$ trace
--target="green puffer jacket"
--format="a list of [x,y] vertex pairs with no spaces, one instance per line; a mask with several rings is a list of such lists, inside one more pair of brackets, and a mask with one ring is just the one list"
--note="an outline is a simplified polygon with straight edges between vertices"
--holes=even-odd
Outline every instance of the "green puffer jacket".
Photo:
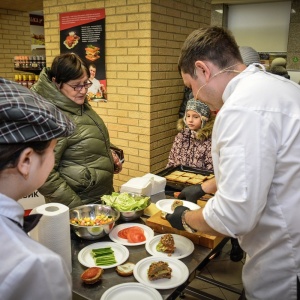
[[50,68],[44,68],[41,73],[38,81],[31,89],[38,93],[62,110],[77,125],[74,134],[66,138],[60,138],[55,149],[55,165],[46,182],[38,191],[45,197],[47,203],[52,202],[62,203],[72,208],[81,205],[99,201],[101,196],[105,194],[111,194],[113,191],[113,180],[114,164],[110,149],[109,133],[103,121],[92,108],[86,99],[84,105],[79,105],[64,96],[49,79],[47,73]]

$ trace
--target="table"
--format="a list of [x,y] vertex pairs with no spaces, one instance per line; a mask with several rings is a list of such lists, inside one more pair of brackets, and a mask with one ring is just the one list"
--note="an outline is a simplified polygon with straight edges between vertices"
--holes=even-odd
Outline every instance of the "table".
[[[87,268],[82,266],[78,260],[78,253],[85,247],[93,243],[104,241],[111,241],[108,235],[98,240],[91,241],[82,239],[78,237],[73,233],[71,233],[72,264],[73,300],[99,300],[104,292],[108,289],[118,284],[133,282],[137,282],[133,276],[125,277],[121,277],[116,273],[115,268],[105,269],[101,281],[93,285],[87,285],[82,282],[80,278],[81,273]],[[172,300],[177,298],[185,288],[196,276],[196,271],[204,267],[209,262],[212,255],[221,250],[228,240],[228,238],[224,238],[213,250],[199,245],[195,245],[195,249],[191,255],[180,260],[185,263],[189,271],[189,277],[187,281],[177,288],[163,290],[159,290],[164,300]],[[146,250],[144,245],[139,245],[137,246],[128,246],[129,256],[128,261],[135,263],[146,257],[151,256]],[[151,196],[151,202],[155,204],[158,200],[168,198],[166,191],[162,193]],[[131,222],[145,224],[143,217],[137,220]],[[122,223],[118,221],[116,225]]]
[[[105,269],[101,281],[93,285],[87,285],[82,282],[80,278],[81,273],[87,268],[80,264],[77,258],[79,251],[88,245],[96,242],[105,241],[110,241],[109,237],[107,236],[99,240],[93,241],[83,240],[72,234],[71,237],[72,259],[72,264],[73,268],[72,272],[73,288],[73,300],[99,300],[105,291],[115,285],[123,283],[133,282],[137,282],[134,277],[135,276],[123,277],[117,275],[115,268]],[[176,299],[188,284],[194,279],[196,270],[205,266],[209,261],[209,257],[220,250],[227,241],[223,240],[213,249],[206,248],[195,244],[195,250],[191,255],[180,260],[188,266],[190,276],[186,282],[179,287],[165,290],[159,290],[163,298],[169,300]],[[150,256],[146,250],[144,245],[140,245],[138,246],[128,246],[129,256],[128,261],[135,263],[144,258]]]

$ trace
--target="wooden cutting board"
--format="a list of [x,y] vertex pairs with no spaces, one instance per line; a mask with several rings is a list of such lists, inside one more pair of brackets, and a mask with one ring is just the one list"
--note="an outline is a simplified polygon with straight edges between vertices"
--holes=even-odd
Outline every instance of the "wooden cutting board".
[[178,230],[172,227],[168,221],[161,218],[161,213],[160,211],[149,217],[146,221],[146,225],[147,225],[152,228],[155,232],[160,233],[172,233],[184,236],[188,238],[195,244],[203,246],[211,249],[215,247],[222,239],[221,237],[211,236],[206,234],[200,233],[190,233],[186,231]]

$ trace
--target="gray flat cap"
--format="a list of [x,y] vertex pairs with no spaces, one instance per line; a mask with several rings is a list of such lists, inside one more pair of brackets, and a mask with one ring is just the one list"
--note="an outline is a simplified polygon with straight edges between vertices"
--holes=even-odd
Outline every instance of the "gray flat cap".
[[36,93],[14,82],[1,78],[0,79],[0,144],[20,143],[36,141],[45,141],[64,136],[69,136],[75,130],[75,126],[69,118],[52,104],[48,102],[42,97]]

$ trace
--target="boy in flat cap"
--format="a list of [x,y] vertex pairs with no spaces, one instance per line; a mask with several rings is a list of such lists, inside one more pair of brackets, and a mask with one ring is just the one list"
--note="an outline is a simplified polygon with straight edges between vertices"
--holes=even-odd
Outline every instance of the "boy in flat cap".
[[[0,226],[1,230],[0,239],[0,255],[4,260],[0,269],[0,298],[5,300],[26,299],[30,300],[34,299],[61,300],[72,298],[71,278],[63,259],[58,255],[32,239],[27,235],[23,217],[25,209],[16,201],[33,192],[45,182],[54,165],[54,148],[58,137],[70,135],[74,130],[74,124],[61,112],[53,105],[46,101],[39,95],[13,82],[0,78]],[[36,224],[40,216],[37,216]]]

